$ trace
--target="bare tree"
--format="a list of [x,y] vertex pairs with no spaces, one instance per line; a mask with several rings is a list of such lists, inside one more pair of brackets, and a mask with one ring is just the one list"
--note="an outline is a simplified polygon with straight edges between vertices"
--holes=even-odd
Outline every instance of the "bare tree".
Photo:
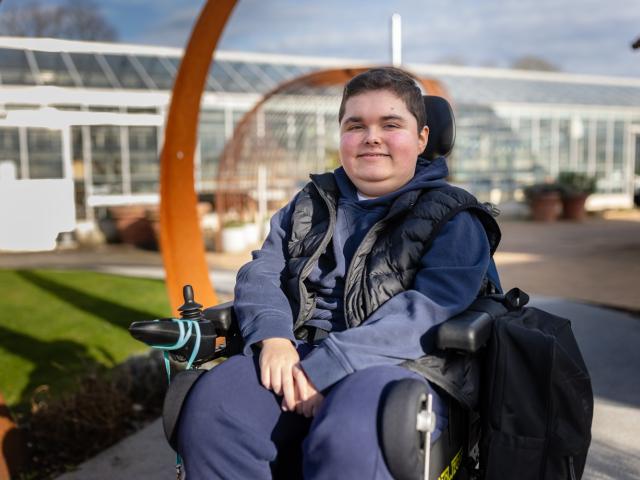
[[517,69],[525,70],[548,71],[560,71],[561,69],[552,63],[540,57],[532,55],[528,55],[517,58],[513,61],[510,68]]
[[13,3],[5,4],[0,16],[0,35],[60,38],[81,40],[108,41],[115,41],[117,37],[116,30],[104,17],[100,12],[99,5],[93,0],[67,0],[63,3],[58,5],[48,5],[39,0],[31,0],[26,2],[22,0],[14,0]]

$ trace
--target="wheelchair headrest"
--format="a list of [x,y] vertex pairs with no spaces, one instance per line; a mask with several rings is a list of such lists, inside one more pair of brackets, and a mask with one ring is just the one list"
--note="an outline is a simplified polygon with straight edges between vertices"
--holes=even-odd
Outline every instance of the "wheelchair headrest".
[[455,121],[452,109],[448,101],[442,97],[430,95],[423,96],[426,114],[426,120],[429,131],[429,136],[427,146],[420,156],[425,159],[430,161],[440,156],[448,156],[454,146],[455,140]]

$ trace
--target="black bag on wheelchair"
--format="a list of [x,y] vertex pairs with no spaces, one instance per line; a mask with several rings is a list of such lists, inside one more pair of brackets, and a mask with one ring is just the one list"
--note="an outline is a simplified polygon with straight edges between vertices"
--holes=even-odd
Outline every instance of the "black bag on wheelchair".
[[[593,413],[593,396],[589,374],[571,329],[570,321],[539,309],[525,306],[529,299],[527,294],[516,288],[503,295],[489,295],[480,297],[464,312],[440,325],[437,334],[437,349],[433,354],[406,365],[446,392],[473,418],[473,411],[479,416],[479,431],[472,421],[467,432],[468,458],[462,460],[462,466],[467,468],[463,478],[537,480],[563,479],[574,480],[582,478],[591,437],[591,425]],[[411,462],[406,457],[390,471],[399,478],[420,478],[418,461]],[[449,479],[457,475],[457,464],[442,473]],[[471,456],[478,438],[480,454],[478,463]],[[389,438],[386,443],[392,444],[397,440]]]
[[512,478],[520,480],[578,479],[582,476],[591,439],[591,427],[593,412],[593,395],[589,374],[571,329],[570,321],[533,307],[521,308],[529,298],[515,288],[506,295],[511,305],[508,312],[495,319],[491,335],[486,348],[480,403],[482,434],[480,445],[480,458],[485,480]]

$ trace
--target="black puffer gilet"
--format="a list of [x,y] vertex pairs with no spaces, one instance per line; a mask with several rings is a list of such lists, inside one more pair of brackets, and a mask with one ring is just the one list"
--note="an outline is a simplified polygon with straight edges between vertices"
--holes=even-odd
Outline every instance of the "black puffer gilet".
[[[351,260],[345,280],[344,314],[349,327],[357,327],[374,311],[395,295],[411,288],[421,264],[421,260],[445,223],[462,210],[467,210],[476,215],[486,230],[492,255],[500,242],[500,230],[488,208],[478,202],[471,194],[457,187],[447,185],[433,189],[409,191],[398,196],[393,202],[386,216],[372,226],[363,239]],[[304,324],[312,317],[315,306],[315,297],[308,291],[305,281],[329,244],[335,227],[339,191],[332,172],[320,175],[312,175],[311,180],[297,197],[293,212],[290,238],[287,245],[289,257],[284,282],[292,307],[295,319],[294,330],[298,338],[305,338]]]

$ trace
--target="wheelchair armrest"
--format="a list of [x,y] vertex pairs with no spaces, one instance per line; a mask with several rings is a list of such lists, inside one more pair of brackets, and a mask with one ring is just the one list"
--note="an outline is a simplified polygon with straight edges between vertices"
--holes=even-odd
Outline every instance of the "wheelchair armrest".
[[207,308],[203,310],[203,317],[213,325],[216,332],[219,336],[225,338],[225,343],[219,347],[219,356],[230,356],[242,352],[244,341],[240,332],[233,306],[233,301]]
[[235,323],[235,313],[233,307],[233,301],[224,303],[210,307],[203,310],[203,315],[205,319],[211,322],[214,326],[215,330],[218,335],[225,335],[232,327],[233,323]]
[[491,334],[495,318],[507,312],[507,308],[501,301],[502,295],[479,297],[468,309],[441,324],[437,332],[437,347],[441,349],[452,349],[468,353],[475,353],[488,342]]
[[485,312],[474,312],[466,311],[461,314],[443,323],[438,330],[437,339],[437,345],[439,349],[452,349],[470,353],[476,353],[487,342],[491,333],[493,318]]

